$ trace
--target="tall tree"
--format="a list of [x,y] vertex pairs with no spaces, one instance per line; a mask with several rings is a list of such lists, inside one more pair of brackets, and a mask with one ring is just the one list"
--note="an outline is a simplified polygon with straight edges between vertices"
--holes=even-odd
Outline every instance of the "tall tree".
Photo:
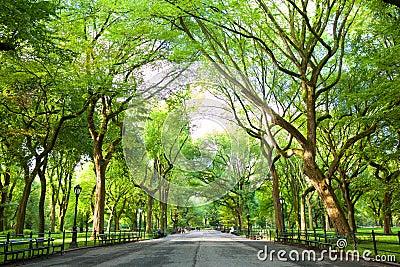
[[[38,174],[41,180],[41,196],[39,204],[40,222],[38,232],[44,233],[44,204],[46,189],[45,171],[49,154],[55,145],[64,122],[75,118],[84,112],[87,106],[84,102],[81,107],[77,107],[76,103],[83,102],[75,99],[76,96],[66,84],[60,84],[60,79],[65,79],[66,72],[64,68],[69,62],[69,58],[52,46],[45,46],[40,50],[30,53],[29,49],[23,50],[20,54],[7,57],[0,71],[2,78],[2,87],[6,89],[1,98],[0,104],[7,110],[10,119],[14,120],[14,127],[7,130],[22,139],[20,143],[21,147],[18,157],[24,171],[25,182],[22,199],[17,211],[15,229],[16,233],[22,233],[24,228],[26,207],[34,179]],[[54,63],[63,61],[63,64]]]
[[[98,233],[104,231],[104,223],[106,179],[106,169],[113,155],[115,148],[122,138],[122,127],[123,113],[128,107],[131,100],[142,93],[137,87],[141,80],[139,73],[141,67],[162,57],[163,42],[156,39],[153,34],[157,26],[161,26],[154,23],[145,16],[147,12],[143,3],[122,0],[110,3],[103,2],[77,1],[68,2],[63,12],[62,17],[64,22],[62,31],[71,34],[68,38],[68,47],[78,54],[76,58],[75,77],[81,81],[80,88],[83,97],[88,100],[89,104],[86,114],[87,124],[93,144],[93,157],[96,175],[96,188],[93,227],[93,231]],[[76,12],[77,6],[80,12]],[[78,46],[76,42],[80,42]]]
[[[243,1],[226,3],[218,2],[208,5],[185,4],[184,2],[169,2],[179,14],[170,19],[180,29],[194,42],[208,60],[214,63],[216,68],[237,87],[236,92],[256,106],[264,114],[265,125],[277,125],[296,141],[292,146],[292,150],[284,155],[297,154],[304,160],[304,171],[320,196],[329,216],[335,227],[341,233],[349,233],[350,229],[339,201],[330,183],[331,176],[338,166],[338,159],[333,160],[328,170],[324,171],[317,163],[317,137],[318,121],[327,118],[327,112],[318,108],[325,100],[324,95],[340,80],[346,37],[354,18],[354,1],[265,1],[259,0],[251,4]],[[294,117],[299,116],[295,121],[288,120],[284,113],[274,107],[273,102],[266,100],[258,90],[259,86],[254,81],[264,84],[269,81],[253,79],[261,76],[256,73],[263,71],[258,62],[267,58],[271,65],[292,81],[289,87],[273,89],[282,92],[288,100],[297,95]],[[343,147],[340,157],[349,146],[365,135],[360,135],[353,138]],[[281,151],[277,143],[276,150]]]

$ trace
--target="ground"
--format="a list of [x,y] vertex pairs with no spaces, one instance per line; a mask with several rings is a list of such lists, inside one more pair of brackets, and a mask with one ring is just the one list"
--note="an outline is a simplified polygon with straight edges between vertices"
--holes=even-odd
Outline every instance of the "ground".
[[[328,266],[385,266],[377,263],[366,262],[362,260],[347,261],[343,260],[330,261],[327,256],[323,261],[319,260],[319,255],[317,252],[315,261],[311,260],[297,261],[282,261],[278,259],[277,254],[280,249],[286,251],[286,256],[280,256],[287,259],[290,252],[292,256],[302,253],[303,249],[265,241],[251,241],[242,237],[216,231],[202,230],[204,231],[195,231],[185,234],[170,235],[165,238],[111,246],[68,251],[63,255],[54,255],[48,258],[39,258],[32,261],[27,261],[24,266],[142,266],[165,266],[184,267],[191,266],[196,267],[207,266],[220,266],[224,267],[239,266]],[[266,259],[262,260],[265,255],[265,247],[268,252]],[[271,260],[272,249],[275,251]],[[295,248],[297,252],[292,252]]]

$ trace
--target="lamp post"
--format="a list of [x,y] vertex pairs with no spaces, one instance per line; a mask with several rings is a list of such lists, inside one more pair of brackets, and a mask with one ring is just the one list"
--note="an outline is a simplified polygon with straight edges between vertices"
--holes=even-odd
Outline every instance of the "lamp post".
[[70,246],[71,248],[78,247],[77,240],[77,225],[76,221],[77,217],[78,199],[82,189],[79,184],[74,187],[74,191],[76,198],[75,209],[74,220],[72,237],[72,241],[70,244]]
[[142,209],[140,208],[138,209],[139,215],[139,238],[141,238],[141,227],[142,213]]
[[284,209],[285,201],[283,197],[280,197],[280,200],[279,198],[281,206],[282,218],[283,227],[283,231],[285,231],[285,220]]
[[251,214],[247,213],[247,235],[249,239],[250,237],[250,225],[249,218],[250,220],[250,215]]
[[143,239],[146,239],[146,225],[147,227],[146,220],[146,213],[144,213],[143,216],[143,227],[144,225],[143,234]]

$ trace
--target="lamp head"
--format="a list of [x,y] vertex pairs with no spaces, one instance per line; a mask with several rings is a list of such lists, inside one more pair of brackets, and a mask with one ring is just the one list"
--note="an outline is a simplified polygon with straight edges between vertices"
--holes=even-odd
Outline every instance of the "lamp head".
[[79,184],[74,187],[74,192],[76,196],[79,196],[82,190],[82,189]]

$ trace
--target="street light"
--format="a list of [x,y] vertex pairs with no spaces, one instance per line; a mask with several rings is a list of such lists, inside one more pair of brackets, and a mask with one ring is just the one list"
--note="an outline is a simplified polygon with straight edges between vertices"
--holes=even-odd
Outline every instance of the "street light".
[[142,215],[141,217],[142,213],[142,209],[140,208],[138,209],[139,215],[139,239],[141,236],[141,225]]
[[82,190],[82,189],[79,184],[74,187],[74,191],[76,198],[75,209],[74,220],[73,229],[72,238],[72,242],[70,243],[70,247],[78,247],[77,240],[77,227],[76,223],[77,215],[78,199],[80,194]]
[[281,206],[282,218],[283,227],[283,231],[285,231],[285,220],[284,209],[285,201],[283,197],[280,197],[280,200],[279,198]]
[[247,213],[247,235],[249,239],[250,237],[250,225],[249,218],[250,220],[250,215],[251,214]]

